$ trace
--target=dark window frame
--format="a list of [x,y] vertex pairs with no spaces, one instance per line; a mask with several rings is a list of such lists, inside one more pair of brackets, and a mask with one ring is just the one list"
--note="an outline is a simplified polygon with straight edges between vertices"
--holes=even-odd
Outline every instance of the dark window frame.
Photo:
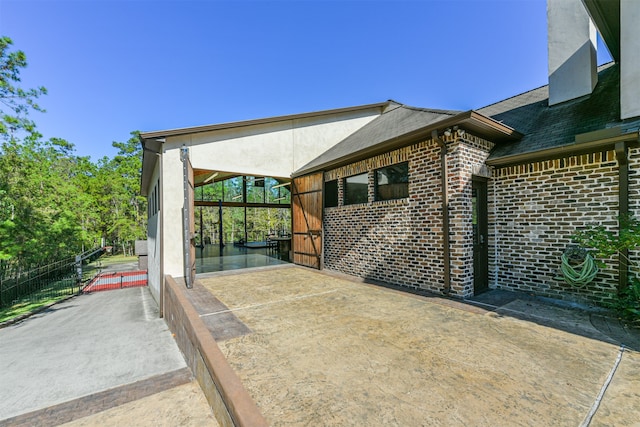
[[[343,205],[365,204],[368,203],[369,174],[367,172],[353,175],[343,178]],[[364,193],[364,198],[362,198],[363,191],[357,191],[355,198],[359,196],[356,200],[352,200],[351,195],[349,190],[350,186],[348,180],[354,178],[364,176],[366,179],[366,184],[365,186],[366,190]],[[357,185],[362,186],[362,183],[356,183]]]
[[[375,201],[401,200],[409,197],[409,166],[408,161],[398,163],[375,169],[374,172],[374,193]],[[380,184],[379,174],[388,169],[398,169],[401,168],[406,168],[406,174],[400,175],[403,179],[393,182],[389,182],[385,184]],[[392,184],[398,186],[395,189],[391,188]],[[381,187],[388,187],[384,189],[386,191],[381,191]],[[388,180],[389,175],[385,174]],[[404,186],[399,187],[400,183]]]
[[[325,185],[324,192],[324,208],[330,208],[339,206],[339,188],[338,179],[333,179],[335,180],[330,180],[325,182],[324,187]],[[333,187],[335,183],[335,192]]]

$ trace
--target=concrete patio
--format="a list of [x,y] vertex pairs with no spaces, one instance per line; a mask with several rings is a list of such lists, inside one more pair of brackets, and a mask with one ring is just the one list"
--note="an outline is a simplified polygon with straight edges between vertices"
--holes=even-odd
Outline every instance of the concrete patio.
[[[476,426],[517,425],[607,425],[626,426],[637,425],[640,415],[640,354],[616,343],[577,312],[528,301],[512,300],[507,309],[497,310],[441,298],[420,296],[356,282],[344,277],[291,266],[231,274],[200,275],[195,288],[186,293],[230,364],[271,425],[472,425]],[[559,328],[523,319],[533,320],[558,318]]]

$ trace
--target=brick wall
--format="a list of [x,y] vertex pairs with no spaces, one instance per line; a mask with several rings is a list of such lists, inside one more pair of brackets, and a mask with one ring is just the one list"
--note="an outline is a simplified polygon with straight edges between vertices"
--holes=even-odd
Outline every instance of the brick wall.
[[[436,142],[429,140],[405,148],[326,172],[325,181],[338,179],[340,206],[324,210],[324,264],[326,268],[365,278],[438,292],[444,289],[441,176],[440,171],[440,148]],[[467,296],[473,293],[473,257],[471,239],[471,178],[473,173],[490,173],[483,163],[492,144],[469,135],[464,142],[450,139],[447,158],[449,169],[449,193],[452,237],[451,246],[451,290],[454,295]],[[409,197],[405,199],[378,202],[374,201],[373,177],[375,168],[409,160]],[[342,206],[342,178],[367,171],[369,178],[369,201],[365,204]]]
[[[576,156],[515,166],[492,169],[484,163],[493,144],[468,134],[464,140],[448,140],[449,213],[450,217],[451,293],[465,298],[473,294],[473,242],[471,193],[473,176],[488,178],[489,287],[523,291],[567,300],[602,302],[610,299],[617,286],[617,259],[607,260],[609,267],[601,271],[595,281],[583,288],[576,288],[559,279],[560,255],[571,243],[570,235],[589,224],[602,224],[613,230],[617,229],[618,203],[618,168],[613,151]],[[338,179],[339,207],[324,209],[324,264],[326,268],[365,278],[438,292],[443,291],[444,281],[440,176],[440,149],[434,141],[427,141],[326,172],[325,181]],[[373,170],[401,161],[409,161],[409,198],[382,202],[374,201]],[[342,178],[365,172],[369,175],[369,201],[364,204],[342,206]],[[630,210],[640,217],[640,149],[631,149],[630,154]],[[631,252],[631,266],[640,266],[640,251]]]
[[524,291],[564,299],[601,301],[609,299],[617,284],[614,259],[609,261],[612,268],[603,270],[592,283],[583,288],[576,288],[558,279],[561,255],[571,242],[570,236],[580,228],[593,223],[602,224],[613,230],[617,228],[618,204],[618,169],[614,151],[603,152],[496,169],[489,189],[489,211],[490,233],[494,236],[490,253],[490,282],[493,287]]
[[449,150],[451,160],[449,168],[449,195],[451,270],[451,286],[452,294],[462,296],[472,296],[474,291],[473,277],[473,239],[472,216],[472,179],[474,175],[487,178],[491,176],[491,171],[484,163],[494,144],[467,134],[464,140],[458,140],[450,145]]
[[[365,278],[401,285],[437,291],[443,288],[442,242],[440,208],[439,149],[435,143],[427,141],[324,173],[325,181],[338,179],[339,207],[324,209],[324,264],[326,268]],[[403,161],[409,161],[409,198],[387,201],[374,202],[373,171],[377,168],[386,166]],[[365,204],[343,206],[342,178],[367,171],[369,175],[369,201]]]

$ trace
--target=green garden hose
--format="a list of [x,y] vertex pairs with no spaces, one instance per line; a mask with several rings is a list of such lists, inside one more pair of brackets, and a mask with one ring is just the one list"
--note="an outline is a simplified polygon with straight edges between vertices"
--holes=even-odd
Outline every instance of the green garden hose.
[[593,257],[588,253],[586,253],[582,262],[576,265],[571,265],[567,256],[564,252],[561,258],[562,258],[561,271],[565,282],[573,286],[581,287],[586,285],[593,281],[599,270],[599,269]]

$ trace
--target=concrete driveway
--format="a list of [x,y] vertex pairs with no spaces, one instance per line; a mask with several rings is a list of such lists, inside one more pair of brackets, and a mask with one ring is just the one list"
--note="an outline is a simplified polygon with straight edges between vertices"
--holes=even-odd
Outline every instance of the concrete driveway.
[[443,299],[417,296],[351,281],[302,268],[294,267],[240,274],[199,277],[198,283],[218,300],[208,311],[200,295],[197,310],[211,331],[222,331],[217,343],[271,425],[438,426],[638,426],[640,416],[640,354],[608,342],[519,319],[506,313],[502,314]]
[[[158,317],[158,308],[147,287],[116,290],[78,296],[16,324],[0,329],[0,425],[56,425],[91,415],[174,389],[190,396],[191,401],[200,403],[190,408],[204,419],[215,422],[204,397],[191,378],[191,374],[163,319]],[[147,413],[138,411],[137,425],[145,425],[158,411],[153,409],[150,401]],[[164,408],[176,411],[176,407],[165,404],[172,399],[165,397]]]

